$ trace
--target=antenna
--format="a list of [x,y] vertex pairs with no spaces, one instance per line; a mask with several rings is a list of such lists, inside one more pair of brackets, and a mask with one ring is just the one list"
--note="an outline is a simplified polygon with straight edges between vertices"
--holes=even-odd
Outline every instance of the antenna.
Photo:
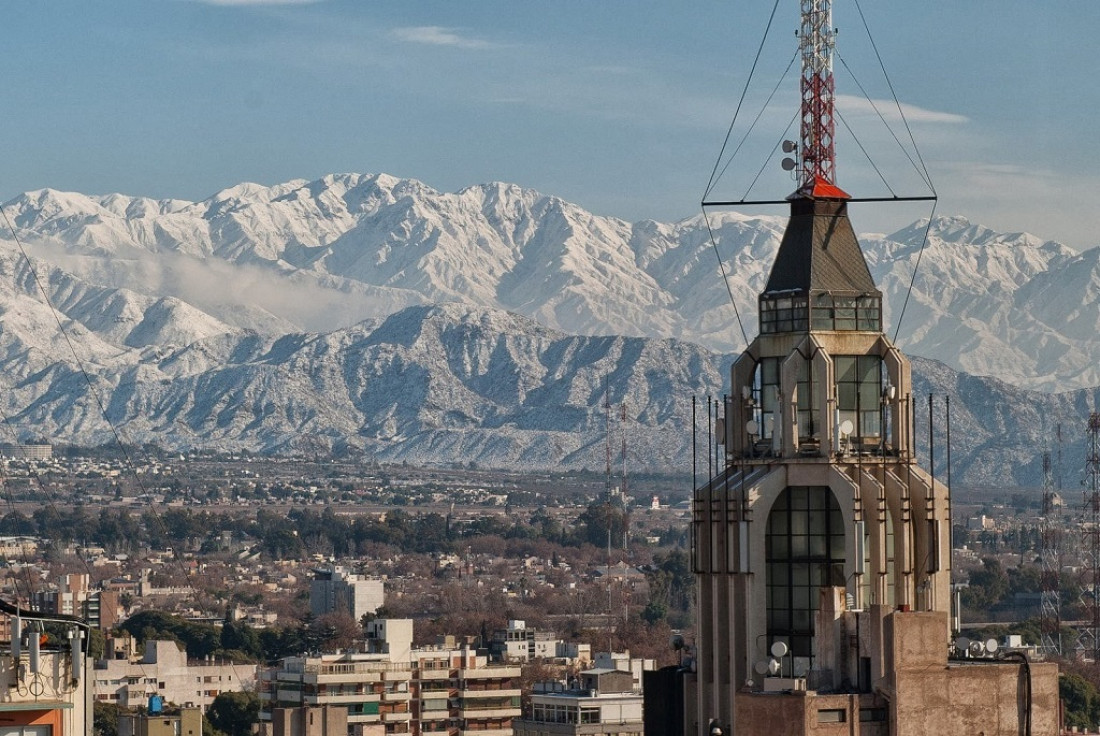
[[1094,663],[1100,662],[1100,413],[1093,412],[1089,414],[1086,447],[1086,490],[1084,496],[1083,552],[1082,557],[1086,569],[1085,586],[1080,599],[1088,611],[1086,628],[1081,631],[1078,648],[1091,655]]
[[605,495],[608,500],[611,496],[611,409],[609,389],[609,377],[605,372],[604,379],[604,402],[603,407],[605,411]]
[[1055,496],[1052,463],[1050,452],[1044,452],[1042,459],[1044,478],[1040,531],[1041,553],[1040,645],[1045,656],[1060,656],[1062,648],[1060,632],[1061,625],[1060,606],[1060,585],[1061,557],[1060,553],[1061,531],[1060,524],[1055,511]]
[[835,165],[834,77],[832,60],[836,33],[832,23],[831,0],[801,0],[800,54],[801,58],[801,112],[799,149],[801,166],[800,186],[798,194],[811,197],[821,196],[838,199],[849,199],[848,195],[836,186]]

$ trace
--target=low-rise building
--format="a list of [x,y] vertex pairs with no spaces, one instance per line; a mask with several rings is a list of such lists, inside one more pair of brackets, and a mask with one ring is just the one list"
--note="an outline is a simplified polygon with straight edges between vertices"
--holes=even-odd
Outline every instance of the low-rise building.
[[603,734],[614,736],[643,736],[643,697],[639,688],[635,688],[633,675],[629,672],[603,669],[594,669],[581,672],[579,680],[566,684],[554,682],[537,684],[531,696],[530,711],[514,722],[514,736],[570,736]]
[[118,736],[202,736],[203,731],[202,727],[203,719],[201,710],[194,708],[182,708],[169,712],[160,710],[158,705],[156,711],[151,707],[148,713],[119,715]]

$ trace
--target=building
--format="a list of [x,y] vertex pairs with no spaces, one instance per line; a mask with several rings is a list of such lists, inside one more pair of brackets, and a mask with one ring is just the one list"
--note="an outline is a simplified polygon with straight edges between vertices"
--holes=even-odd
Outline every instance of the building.
[[119,715],[118,736],[202,736],[202,711],[196,708],[184,708],[169,712],[161,711],[159,705],[151,705],[148,713],[130,714]]
[[311,613],[316,616],[339,612],[345,612],[358,622],[364,615],[373,615],[384,603],[384,581],[349,573],[339,565],[328,569],[320,568],[313,570],[314,577],[310,589],[310,603]]
[[598,652],[592,664],[592,670],[601,670],[631,673],[633,690],[639,693],[643,691],[643,676],[645,672],[656,670],[656,660],[651,658],[632,658],[629,650],[622,652]]
[[271,709],[271,720],[260,722],[260,736],[348,736],[348,712],[346,707],[335,705],[318,706],[278,707]]
[[[5,619],[4,627],[12,633],[0,653],[0,732],[17,736],[92,736],[92,708],[90,678],[90,663],[85,654],[89,639],[86,625],[75,619],[18,609],[6,603],[0,603],[0,615]],[[43,627],[48,623],[59,641],[54,645],[55,638],[43,639]]]
[[909,362],[883,330],[882,295],[872,278],[847,214],[850,197],[834,183],[831,52],[835,32],[828,0],[802,2],[803,111],[799,158],[799,188],[788,198],[791,216],[759,302],[759,333],[731,366],[732,397],[726,399],[719,435],[725,450],[725,465],[693,493],[692,563],[698,587],[699,616],[694,675],[687,677],[686,734],[930,734],[1018,734],[1025,720],[1034,735],[1059,731],[1057,665],[985,658],[980,663],[951,642],[950,489],[916,464],[913,416],[930,402],[913,394]]
[[52,458],[52,446],[47,443],[0,443],[0,455],[8,458],[24,460],[48,460]]
[[513,725],[515,736],[578,736],[582,734],[600,734],[608,736],[641,736],[644,730],[643,715],[643,696],[639,687],[635,687],[633,675],[629,672],[599,668],[582,672],[579,679],[570,686],[554,682],[537,684],[531,695],[530,711]]
[[548,659],[564,656],[562,652],[562,642],[553,632],[541,631],[527,627],[524,620],[509,620],[505,629],[494,630],[490,643],[490,655],[494,661],[513,662],[524,662],[540,658]]
[[520,667],[490,664],[486,656],[467,646],[412,647],[412,620],[388,619],[369,623],[367,652],[285,658],[278,667],[267,670],[261,676],[261,722],[265,730],[274,722],[279,708],[337,706],[346,709],[348,732],[360,736],[411,734],[418,736],[512,736],[512,720],[520,715]]
[[96,701],[133,708],[145,705],[151,696],[160,696],[165,702],[181,706],[198,708],[204,712],[220,692],[249,691],[255,686],[258,667],[254,664],[237,664],[220,660],[188,661],[186,654],[176,642],[153,640],[145,642],[144,654],[140,658],[132,656],[133,644],[131,639],[108,639],[109,657],[95,661],[93,673],[93,690]]
[[59,577],[57,589],[35,592],[34,599],[37,609],[44,612],[83,617],[94,628],[110,630],[119,622],[120,616],[119,594],[112,590],[92,590],[89,586],[89,576],[85,574],[66,574]]

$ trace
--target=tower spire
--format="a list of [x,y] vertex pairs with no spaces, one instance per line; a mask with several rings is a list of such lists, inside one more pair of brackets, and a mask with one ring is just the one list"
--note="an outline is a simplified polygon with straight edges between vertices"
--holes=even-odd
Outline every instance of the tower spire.
[[849,199],[849,195],[836,186],[834,132],[834,82],[832,61],[836,32],[832,25],[831,0],[801,0],[800,52],[801,56],[801,101],[800,150],[801,172],[799,189],[791,198]]

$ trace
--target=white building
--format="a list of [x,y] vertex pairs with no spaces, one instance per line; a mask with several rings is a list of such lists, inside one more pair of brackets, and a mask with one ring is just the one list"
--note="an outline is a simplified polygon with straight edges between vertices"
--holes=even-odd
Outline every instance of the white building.
[[261,733],[273,733],[281,708],[335,706],[346,708],[348,729],[358,736],[384,736],[388,734],[412,734],[419,736],[512,736],[512,720],[520,715],[520,666],[490,665],[485,656],[470,648],[447,646],[412,648],[412,620],[388,619],[368,623],[368,651],[284,659],[278,667],[264,671],[261,682]]
[[572,736],[600,734],[610,736],[641,736],[643,732],[643,697],[639,689],[634,688],[632,673],[598,668],[582,672],[579,680],[567,685],[555,682],[537,684],[531,696],[530,712],[512,724],[515,736]]
[[320,568],[313,570],[314,576],[310,590],[310,604],[311,612],[315,617],[336,612],[345,612],[358,622],[365,614],[373,615],[384,603],[384,585],[382,580],[370,578],[350,573],[340,566],[326,569]]
[[204,660],[189,662],[185,653],[176,642],[151,640],[146,642],[144,656],[136,660],[132,658],[97,660],[93,672],[93,691],[96,700],[128,707],[145,706],[151,695],[160,695],[165,701],[176,705],[206,709],[221,692],[251,691],[256,683],[257,666],[253,664],[236,664],[224,661]]

